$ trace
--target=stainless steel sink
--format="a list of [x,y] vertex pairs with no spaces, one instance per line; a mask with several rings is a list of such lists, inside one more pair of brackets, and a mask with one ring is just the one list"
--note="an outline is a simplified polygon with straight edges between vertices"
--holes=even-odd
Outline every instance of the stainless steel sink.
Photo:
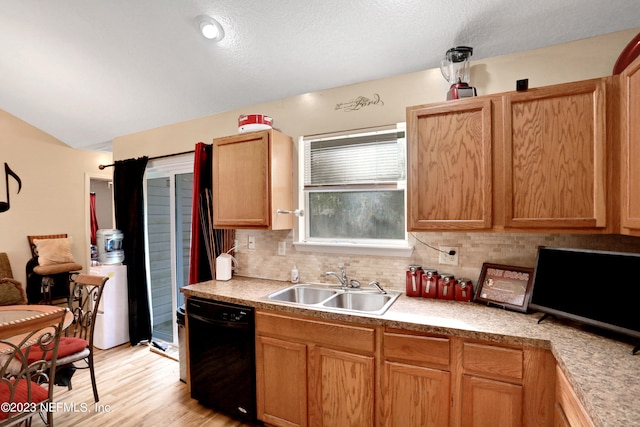
[[338,290],[313,287],[305,285],[296,285],[284,289],[273,294],[269,295],[268,299],[308,305],[317,304],[336,294]]
[[347,292],[338,294],[334,297],[324,302],[322,306],[332,308],[355,311],[376,312],[384,308],[388,304],[392,303],[395,299],[392,295],[388,294],[372,293],[364,293]]
[[331,287],[323,285],[316,285],[301,284],[291,286],[268,295],[266,299],[327,310],[345,312],[355,312],[379,315],[383,314],[395,301],[400,296],[400,292],[390,292],[383,294],[374,290],[352,289],[354,290]]

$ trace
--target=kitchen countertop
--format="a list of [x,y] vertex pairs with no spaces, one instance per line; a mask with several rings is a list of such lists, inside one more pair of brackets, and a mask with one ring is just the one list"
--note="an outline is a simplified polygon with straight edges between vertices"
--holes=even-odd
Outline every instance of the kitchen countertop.
[[551,350],[589,415],[597,426],[607,427],[640,426],[640,405],[636,402],[640,392],[640,353],[634,356],[630,353],[636,343],[629,341],[625,342],[592,333],[584,327],[568,325],[554,319],[547,319],[539,324],[540,313],[530,314],[519,313],[473,303],[407,297],[404,293],[382,316],[354,313],[341,313],[268,300],[267,295],[291,285],[287,282],[234,276],[230,281],[209,281],[180,288],[187,295],[261,308],[336,320],[375,325],[503,343],[540,347]]

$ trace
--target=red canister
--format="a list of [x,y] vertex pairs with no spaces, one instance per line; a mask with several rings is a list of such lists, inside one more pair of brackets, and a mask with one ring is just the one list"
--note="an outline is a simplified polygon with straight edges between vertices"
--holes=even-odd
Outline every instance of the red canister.
[[421,296],[421,284],[422,270],[421,266],[417,265],[410,265],[406,272],[406,295],[412,297]]
[[473,288],[471,280],[462,278],[457,280],[456,281],[454,295],[454,299],[457,301],[470,301],[473,293]]
[[455,277],[451,274],[441,274],[438,280],[438,296],[437,294],[438,299],[452,300],[454,297]]
[[271,129],[273,125],[273,120],[271,117],[261,114],[241,114],[238,119],[238,132],[243,133],[261,130]]
[[421,293],[422,297],[429,298],[437,298],[437,290],[438,274],[437,270],[427,269],[423,270],[421,284]]

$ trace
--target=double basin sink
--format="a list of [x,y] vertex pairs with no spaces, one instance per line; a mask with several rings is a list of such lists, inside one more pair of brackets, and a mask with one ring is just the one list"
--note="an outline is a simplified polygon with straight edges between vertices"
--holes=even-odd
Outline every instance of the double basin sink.
[[400,294],[399,292],[392,292],[382,293],[370,290],[365,290],[358,288],[336,288],[328,286],[318,285],[298,284],[300,285],[294,285],[268,295],[268,300],[290,303],[305,306],[312,308],[319,308],[338,311],[355,312],[377,315],[381,315],[393,304]]

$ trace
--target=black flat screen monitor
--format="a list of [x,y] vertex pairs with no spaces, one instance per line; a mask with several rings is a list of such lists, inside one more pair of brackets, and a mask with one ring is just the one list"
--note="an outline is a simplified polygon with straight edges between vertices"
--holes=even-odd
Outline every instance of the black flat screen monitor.
[[529,306],[530,309],[556,316],[566,318],[640,339],[640,254],[544,247],[539,247]]

